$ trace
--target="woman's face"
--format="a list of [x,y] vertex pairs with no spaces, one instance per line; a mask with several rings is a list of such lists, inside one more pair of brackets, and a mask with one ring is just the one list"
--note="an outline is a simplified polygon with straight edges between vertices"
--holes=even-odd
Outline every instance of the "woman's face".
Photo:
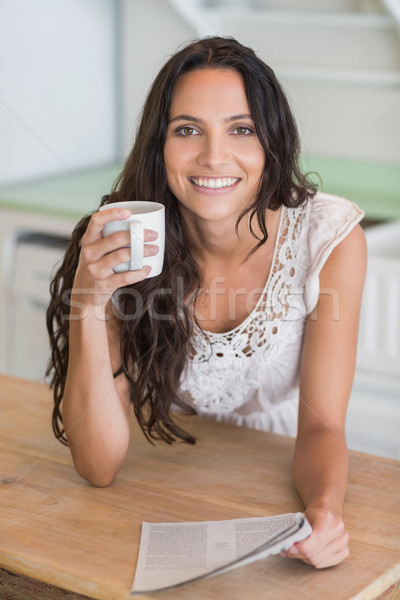
[[236,220],[240,213],[251,204],[255,197],[265,162],[265,154],[257,136],[240,74],[233,70],[218,70],[209,68],[186,73],[178,79],[174,90],[170,109],[168,129],[164,150],[164,158],[169,188],[179,201],[182,214],[187,218],[214,221],[225,219]]

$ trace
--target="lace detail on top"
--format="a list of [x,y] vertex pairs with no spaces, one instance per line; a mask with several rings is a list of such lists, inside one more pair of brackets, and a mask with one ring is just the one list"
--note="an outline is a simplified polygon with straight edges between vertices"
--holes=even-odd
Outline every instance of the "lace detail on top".
[[223,333],[204,332],[195,325],[193,337],[194,356],[187,366],[182,382],[181,390],[190,392],[195,405],[200,412],[220,415],[230,413],[243,404],[249,396],[259,385],[258,371],[260,367],[266,368],[271,359],[287,345],[296,341],[299,333],[298,328],[293,327],[293,320],[305,320],[305,309],[303,297],[305,277],[307,266],[307,244],[303,241],[306,233],[307,204],[295,209],[282,206],[271,269],[265,286],[258,302],[251,314],[233,330]]

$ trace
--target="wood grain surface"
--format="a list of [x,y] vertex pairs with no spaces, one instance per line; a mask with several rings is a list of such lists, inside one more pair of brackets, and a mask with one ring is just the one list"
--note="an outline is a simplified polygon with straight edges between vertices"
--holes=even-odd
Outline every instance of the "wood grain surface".
[[[222,424],[198,418],[185,419],[185,424],[199,440],[194,448],[179,442],[171,447],[164,444],[150,445],[132,421],[132,439],[127,459],[113,485],[102,489],[91,486],[75,473],[68,450],[53,438],[50,423],[52,403],[51,392],[42,384],[0,376],[0,566],[3,570],[3,581],[14,574],[99,600],[127,600],[134,576],[142,521],[161,522],[212,520],[271,515],[299,510],[303,508],[292,486],[290,469],[294,441],[290,438]],[[399,592],[400,566],[400,462],[355,452],[350,455],[350,478],[345,507],[345,521],[351,537],[349,558],[336,568],[317,570],[301,562],[276,556],[157,596],[160,600],[263,599],[371,600],[379,597],[391,600],[400,596],[383,595]]]

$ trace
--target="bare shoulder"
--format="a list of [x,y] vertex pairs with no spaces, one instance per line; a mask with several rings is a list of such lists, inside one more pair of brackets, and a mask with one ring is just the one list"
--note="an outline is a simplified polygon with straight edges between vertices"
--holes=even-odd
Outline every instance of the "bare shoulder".
[[352,231],[334,248],[323,268],[320,276],[321,286],[342,282],[345,286],[362,285],[363,287],[366,272],[367,260],[367,246],[364,231],[360,225],[356,225]]
[[365,235],[363,229],[358,223],[352,230],[337,246],[334,251],[338,255],[350,253],[356,257],[362,260],[366,255],[367,251],[367,247]]

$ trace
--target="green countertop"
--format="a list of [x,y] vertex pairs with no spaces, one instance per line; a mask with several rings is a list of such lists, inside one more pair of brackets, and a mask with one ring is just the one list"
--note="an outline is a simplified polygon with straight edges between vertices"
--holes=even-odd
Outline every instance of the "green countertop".
[[79,219],[84,215],[94,210],[99,206],[102,196],[108,193],[121,169],[122,164],[114,164],[88,170],[73,172],[63,175],[59,175],[8,187],[0,188],[0,207],[5,207],[13,209]]
[[[322,179],[322,184],[319,188],[326,192],[345,197],[359,205],[365,212],[367,218],[381,220],[395,220],[400,219],[400,164],[380,163],[330,157],[319,157],[314,156],[307,158],[303,158],[303,166],[306,171],[316,171]],[[399,161],[400,159],[400,147],[399,149]],[[313,177],[317,183],[318,179]]]
[[[323,181],[319,188],[326,192],[345,197],[357,203],[366,213],[368,219],[391,220],[400,219],[400,164],[376,163],[331,157],[313,157],[303,157],[303,166],[306,171],[316,171]],[[8,187],[0,188],[0,207],[7,207],[15,209],[77,219],[97,208],[103,195],[109,192],[115,179],[123,166],[119,163],[92,169],[20,184]]]

